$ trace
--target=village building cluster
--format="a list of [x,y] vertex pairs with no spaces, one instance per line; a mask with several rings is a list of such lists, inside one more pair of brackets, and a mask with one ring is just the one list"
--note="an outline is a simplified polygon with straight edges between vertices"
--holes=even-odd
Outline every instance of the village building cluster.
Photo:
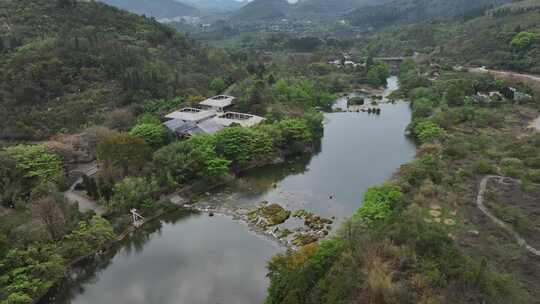
[[201,101],[198,108],[188,107],[182,108],[166,115],[165,118],[169,120],[164,122],[164,126],[179,138],[183,138],[198,134],[212,134],[226,127],[233,125],[238,125],[244,127],[251,127],[260,124],[265,118],[254,115],[229,111],[226,110],[234,104],[235,97],[226,95],[218,95]]
[[328,61],[328,64],[334,66],[338,68],[347,67],[355,67],[353,68],[360,67],[366,67],[365,63],[358,63],[352,60],[352,55],[348,53],[343,53],[340,58],[333,60]]

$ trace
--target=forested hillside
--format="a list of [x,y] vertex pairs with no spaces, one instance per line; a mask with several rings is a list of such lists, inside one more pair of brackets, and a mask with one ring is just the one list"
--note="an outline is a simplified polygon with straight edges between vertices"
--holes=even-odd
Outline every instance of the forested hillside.
[[389,0],[305,0],[299,2],[295,5],[294,10],[297,14],[317,14],[334,15],[336,16],[342,13],[347,12],[354,9],[360,8],[371,5],[375,5],[380,4]]
[[432,19],[454,17],[464,15],[473,14],[486,8],[493,5],[509,2],[509,0],[474,0],[476,1],[460,0],[449,1],[443,0],[395,0],[390,2],[385,3],[375,6],[358,9],[348,15],[349,20],[355,25],[360,26],[365,26],[382,27],[397,24],[412,23]]
[[226,73],[229,63],[221,52],[212,52],[173,30],[150,19],[146,19],[97,2],[77,2],[69,0],[0,0],[0,119],[1,139],[39,139],[56,132],[75,129],[91,122],[101,122],[112,109],[119,107],[135,106],[149,99],[206,94],[212,77]]
[[249,3],[233,14],[231,21],[236,22],[243,22],[258,21],[271,20],[285,17],[289,11],[291,6],[286,0],[255,0]]
[[410,55],[415,51],[429,55],[442,63],[458,64],[484,65],[500,69],[508,69],[532,73],[540,73],[540,56],[538,47],[540,42],[540,0],[526,0],[512,3],[479,12],[476,16],[436,22],[423,22],[410,25],[396,26],[380,32],[370,41],[368,48],[374,53],[385,55]]
[[200,13],[195,7],[173,0],[101,0],[101,1],[110,5],[118,7],[138,14],[156,17],[157,18],[171,18],[175,17],[196,15]]

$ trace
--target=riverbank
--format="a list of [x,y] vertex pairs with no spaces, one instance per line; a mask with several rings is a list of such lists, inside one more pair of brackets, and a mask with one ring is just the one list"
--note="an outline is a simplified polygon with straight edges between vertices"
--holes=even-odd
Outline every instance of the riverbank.
[[[329,113],[325,115],[325,135],[322,141],[321,152],[316,153],[312,158],[291,160],[281,165],[272,165],[248,172],[226,185],[195,198],[194,207],[203,212],[223,213],[238,219],[266,236],[274,239],[284,245],[291,245],[295,233],[304,234],[319,234],[317,240],[328,237],[319,235],[325,231],[310,231],[304,219],[292,218],[281,225],[259,229],[246,214],[258,207],[263,202],[276,203],[292,213],[305,210],[333,222],[329,230],[333,230],[346,220],[359,206],[364,192],[370,186],[382,182],[392,175],[399,166],[409,161],[414,157],[416,149],[414,143],[406,136],[404,131],[410,121],[409,103],[401,102],[394,104],[382,104],[383,115],[364,115],[354,112]],[[182,205],[192,201],[187,197],[175,197],[172,202]],[[343,140],[354,137],[344,146]],[[381,149],[385,151],[385,157],[381,157]],[[288,237],[281,237],[284,230]],[[359,134],[357,130],[365,130]],[[366,146],[366,142],[373,143]]]
[[[414,91],[412,103],[413,117],[411,131],[421,145],[415,159],[402,167],[386,183],[368,190],[361,207],[354,211],[351,219],[342,225],[341,232],[318,246],[277,256],[269,265],[271,281],[269,303],[283,303],[292,298],[299,303],[306,303],[303,299],[310,299],[310,303],[341,302],[346,303],[358,300],[359,294],[366,303],[380,298],[396,303],[406,299],[407,303],[535,303],[540,296],[537,284],[540,277],[540,268],[536,257],[515,241],[514,236],[494,223],[477,206],[478,185],[483,175],[492,174],[512,177],[521,181],[523,186],[517,186],[509,193],[503,193],[504,201],[497,201],[499,215],[507,224],[523,228],[523,222],[537,223],[536,204],[523,206],[519,197],[526,197],[533,202],[538,190],[530,184],[539,177],[538,159],[540,144],[538,133],[524,133],[533,112],[537,117],[538,99],[522,104],[516,104],[509,100],[497,106],[488,106],[466,102],[446,103],[445,95],[452,89],[452,83],[461,83],[465,89],[472,88],[475,82],[483,80],[494,85],[483,90],[497,89],[497,83],[484,79],[474,79],[469,75],[450,72],[442,74],[441,78]],[[538,225],[525,225],[530,236],[538,235]],[[512,209],[506,202],[516,202]],[[538,238],[533,237],[526,243],[531,243]],[[466,100],[466,94],[456,100]],[[492,197],[488,190],[484,197]]]
[[[414,157],[415,147],[404,135],[404,130],[410,119],[409,104],[383,105],[385,114],[380,116],[361,115],[357,113],[329,113],[325,115],[325,130],[320,147],[311,155],[298,156],[284,163],[271,165],[242,173],[229,183],[196,195],[177,200],[173,199],[180,206],[194,199],[193,209],[207,212],[174,223],[170,228],[191,239],[182,258],[181,268],[174,262],[166,270],[184,272],[182,269],[200,266],[191,276],[202,277],[206,281],[200,285],[213,286],[220,285],[216,277],[208,277],[203,273],[204,264],[194,265],[188,264],[198,256],[210,254],[204,250],[216,251],[224,254],[211,263],[227,258],[231,251],[245,260],[258,260],[257,265],[251,263],[248,268],[258,272],[246,275],[246,280],[253,280],[257,277],[265,279],[267,259],[254,256],[267,243],[277,244],[282,252],[290,244],[292,234],[287,239],[287,244],[275,236],[281,236],[270,227],[263,229],[250,223],[249,213],[265,201],[278,204],[291,211],[290,217],[279,230],[295,230],[290,226],[303,227],[305,220],[292,216],[297,211],[303,209],[330,220],[335,217],[333,227],[344,221],[359,204],[359,198],[368,187],[386,179],[402,164]],[[110,277],[125,276],[124,282],[129,285],[132,280],[126,278],[139,276],[135,269],[144,269],[144,265],[133,265],[134,270],[126,275],[127,269],[114,267],[116,262],[129,259],[118,254],[111,261],[112,265],[103,270],[100,281],[84,285],[86,289],[102,288],[102,293],[112,296],[114,292],[104,285]],[[164,247],[155,248],[153,239],[160,239],[157,234],[147,239],[145,249],[131,255],[135,259],[140,256],[157,254],[160,261],[163,255],[170,256],[171,246],[157,242]],[[77,298],[92,302],[108,301],[96,292],[80,295],[75,290],[73,303],[79,303]],[[168,282],[152,283],[152,288],[145,288],[140,291],[152,298],[152,290],[162,290],[166,295]],[[258,236],[236,248],[227,242],[229,238],[248,238],[248,235]],[[243,287],[237,287],[239,294],[249,294],[250,282],[237,278]],[[128,297],[116,291],[115,303],[126,303]],[[246,262],[233,261],[230,267],[246,268]],[[264,298],[267,280],[263,289],[254,288],[260,293],[254,298]],[[193,231],[190,223],[198,225],[206,225],[202,231]],[[177,235],[165,237],[175,244],[181,236]],[[173,297],[158,303],[176,303]],[[202,251],[190,250],[192,242],[198,247]],[[184,276],[179,276],[174,282],[184,282]],[[381,148],[386,151],[387,157],[381,158]],[[226,229],[231,229],[240,235],[234,235]],[[214,290],[211,286],[207,294],[212,294]],[[372,146],[366,146],[365,142],[373,142]],[[218,298],[211,298],[204,302],[214,301]],[[358,132],[358,130],[370,130],[370,132]],[[213,217],[208,216],[210,212],[215,213]],[[233,273],[220,276],[225,278]],[[214,243],[204,243],[211,239]],[[134,299],[131,303],[141,303]],[[221,237],[216,240],[213,235]],[[204,237],[198,237],[202,232]]]

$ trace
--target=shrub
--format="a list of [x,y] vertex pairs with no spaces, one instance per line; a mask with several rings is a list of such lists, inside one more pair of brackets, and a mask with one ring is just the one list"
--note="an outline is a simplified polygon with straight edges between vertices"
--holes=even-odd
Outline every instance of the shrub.
[[524,170],[524,166],[523,162],[519,159],[515,158],[504,158],[503,160],[502,158],[500,165],[502,172],[505,176],[514,177],[516,178],[521,176],[522,175]]
[[449,157],[453,159],[462,159],[466,157],[469,152],[471,152],[471,149],[469,147],[469,143],[465,140],[463,138],[453,137],[446,142],[445,147],[444,154]]
[[414,128],[414,133],[421,143],[426,143],[436,141],[442,139],[444,134],[444,130],[438,126],[438,125],[431,121],[423,121],[416,124]]
[[528,175],[529,179],[533,182],[536,183],[540,183],[540,170],[536,169],[538,170],[529,170]]
[[473,169],[476,174],[484,175],[487,174],[492,174],[496,171],[492,164],[489,163],[489,161],[483,159],[476,161],[473,165]]
[[400,174],[403,180],[409,184],[413,186],[417,186],[421,184],[426,178],[430,178],[433,182],[437,183],[441,181],[440,164],[440,160],[435,156],[429,154],[418,158],[414,161],[412,163],[401,166],[400,170]]
[[268,266],[269,271],[268,276],[271,282],[268,291],[268,296],[265,302],[267,304],[292,303],[311,303],[308,296],[317,291],[319,284],[323,279],[334,263],[339,257],[343,247],[343,241],[336,239],[329,239],[331,240],[322,241],[318,246],[314,244],[305,246],[297,252],[289,251],[285,254],[279,254],[273,257]]
[[438,97],[436,93],[432,90],[430,88],[424,87],[418,87],[414,89],[409,93],[409,96],[412,101],[419,99],[424,98],[428,99],[432,101],[437,99]]
[[367,225],[369,225],[375,222],[385,219],[396,206],[403,202],[404,196],[399,187],[389,184],[385,184],[369,188],[365,193],[362,205],[353,215],[353,221],[359,221]]
[[365,103],[365,99],[362,97],[353,97],[348,100],[348,105],[364,105]]

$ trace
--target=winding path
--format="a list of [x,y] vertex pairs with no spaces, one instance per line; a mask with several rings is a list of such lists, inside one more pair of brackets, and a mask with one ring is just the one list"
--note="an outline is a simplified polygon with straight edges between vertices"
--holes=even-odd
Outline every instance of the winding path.
[[[106,211],[94,201],[75,189],[77,185],[81,183],[83,179],[81,177],[74,182],[68,191],[64,192],[64,196],[68,201],[73,202],[77,202],[79,206],[79,211],[84,212],[89,210],[93,210],[97,215],[103,215]],[[74,171],[78,171],[88,176],[94,175],[98,170],[97,164],[94,161],[93,163],[85,164],[74,170]]]
[[476,204],[479,209],[494,222],[509,232],[513,236],[520,246],[524,247],[528,251],[533,254],[540,257],[540,250],[536,249],[528,244],[524,238],[520,235],[511,227],[506,223],[499,219],[495,216],[488,210],[484,204],[484,196],[487,188],[487,184],[490,179],[496,179],[501,182],[505,179],[505,177],[493,175],[488,175],[483,177],[480,183],[479,189],[476,200]]

